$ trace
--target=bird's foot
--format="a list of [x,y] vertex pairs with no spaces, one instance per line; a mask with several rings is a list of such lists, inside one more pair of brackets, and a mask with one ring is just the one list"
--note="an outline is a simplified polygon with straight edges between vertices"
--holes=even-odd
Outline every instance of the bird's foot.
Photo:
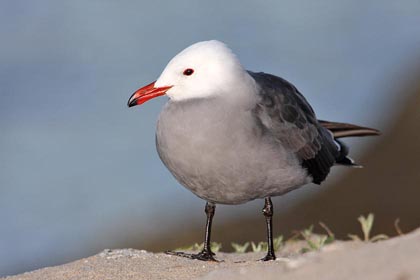
[[182,252],[166,251],[165,253],[169,255],[172,255],[192,259],[204,261],[209,261],[220,262],[213,257],[215,255],[213,252],[204,250],[196,254],[191,254]]
[[263,258],[259,260],[262,261],[271,261],[276,260],[276,257],[274,253],[270,253],[270,252]]

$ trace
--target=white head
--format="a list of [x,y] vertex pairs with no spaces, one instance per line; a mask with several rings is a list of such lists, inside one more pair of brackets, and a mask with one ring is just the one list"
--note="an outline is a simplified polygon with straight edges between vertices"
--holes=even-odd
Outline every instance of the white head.
[[223,94],[228,94],[233,91],[236,84],[246,73],[244,69],[235,55],[224,43],[215,40],[196,43],[188,47],[175,56],[168,64],[154,85],[157,87],[166,86],[173,86],[165,93],[173,100],[180,100],[192,98],[200,98]]
[[[145,87],[136,92],[129,100],[129,105],[133,106],[144,102],[149,99],[166,93],[173,101],[211,97],[219,95],[228,96],[233,96],[239,94],[244,94],[244,90],[250,85],[254,83],[252,79],[242,66],[237,58],[229,48],[224,43],[214,40],[195,43],[188,47],[172,58],[156,82]],[[146,89],[148,90],[148,98],[141,102],[136,99],[143,96]]]

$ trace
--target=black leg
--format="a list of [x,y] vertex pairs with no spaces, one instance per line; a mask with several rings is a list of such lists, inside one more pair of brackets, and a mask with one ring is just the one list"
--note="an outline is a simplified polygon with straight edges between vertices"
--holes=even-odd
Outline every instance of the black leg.
[[273,205],[270,197],[266,197],[268,198],[265,198],[265,204],[263,210],[262,210],[264,215],[266,219],[267,231],[267,240],[268,248],[267,255],[262,259],[260,260],[264,261],[275,260],[276,258],[274,250],[273,241],[272,221],[273,211]]
[[202,252],[206,252],[211,255],[215,255],[211,250],[211,230],[213,217],[215,213],[215,204],[207,202],[205,208],[205,212],[207,217],[205,233],[205,238],[204,247]]
[[208,202],[207,201],[205,208],[205,212],[207,216],[206,228],[205,233],[205,238],[203,250],[197,254],[190,254],[182,252],[177,252],[169,251],[165,252],[165,253],[178,256],[205,261],[218,261],[212,256],[215,255],[211,250],[210,242],[211,238],[211,231],[212,221],[215,211],[215,204]]

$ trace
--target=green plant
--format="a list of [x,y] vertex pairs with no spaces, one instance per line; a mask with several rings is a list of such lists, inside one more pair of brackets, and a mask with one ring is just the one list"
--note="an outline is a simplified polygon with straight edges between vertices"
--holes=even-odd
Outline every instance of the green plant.
[[[198,244],[200,243],[196,243],[189,246],[181,247],[174,250],[177,251],[200,251],[203,249],[204,245],[204,243]],[[215,252],[219,252],[222,247],[222,244],[220,243],[215,242],[211,242],[210,245],[212,251]]]
[[[268,246],[267,242],[261,242],[257,243],[251,242],[252,251],[255,252],[263,252],[267,251],[268,247]],[[274,251],[275,251],[279,250],[282,245],[283,241],[283,236],[281,235],[273,239],[273,243]]]
[[332,243],[335,239],[334,235],[330,229],[323,223],[320,223],[321,227],[325,228],[324,229],[327,233],[327,235],[323,234],[314,234],[313,231],[313,225],[312,225],[308,228],[301,231],[300,234],[306,242],[308,246],[309,247],[304,247],[302,250],[303,253],[310,251],[317,251],[324,247],[326,245]]
[[262,252],[267,251],[267,242],[262,242],[262,241],[257,243],[251,242],[252,250],[254,252]]
[[366,217],[362,215],[358,218],[359,223],[360,223],[363,234],[363,239],[358,236],[354,234],[350,234],[348,235],[351,239],[355,241],[374,242],[381,240],[384,240],[389,238],[387,235],[383,234],[376,235],[372,237],[370,236],[374,221],[374,214],[370,213]]
[[327,225],[322,222],[319,222],[319,224],[326,232],[328,236],[327,243],[328,244],[333,242],[334,240],[335,242],[335,236],[333,232],[327,227]]
[[[313,232],[314,227],[312,225],[306,229],[299,231],[293,236],[286,241],[298,241],[300,236],[304,238],[303,239],[308,245],[301,250],[304,253],[310,251],[317,251],[321,249],[326,245],[331,243],[336,240],[334,234],[324,223],[320,222],[319,225],[325,230],[326,234],[317,234]],[[347,235],[352,239],[357,241],[374,242],[390,238],[384,234],[379,234],[371,237],[371,232],[374,221],[374,215],[370,212],[366,217],[362,215],[358,218],[358,222],[360,223],[363,236],[362,238],[354,234]],[[256,243],[252,242],[246,242],[242,244],[233,242],[231,245],[235,253],[246,253],[251,245],[252,252],[266,252],[268,247],[267,242],[260,242]],[[201,251],[203,248],[203,244],[196,243],[185,247],[177,248],[176,251]],[[275,251],[278,251],[283,244],[283,236],[281,235],[273,239],[273,246]],[[219,252],[222,247],[222,243],[211,242],[211,250],[214,252]],[[399,220],[396,220],[394,225],[398,233],[401,235],[403,234],[398,224]]]
[[211,247],[210,245],[212,252],[219,252],[222,247],[222,244],[220,243],[215,242],[211,242]]
[[400,220],[398,217],[394,222],[394,226],[397,233],[397,234],[401,236],[404,235],[404,234],[399,225]]
[[243,243],[245,244],[240,244],[232,242],[231,245],[233,248],[235,253],[245,253],[247,250],[250,244],[249,242]]
[[279,236],[273,239],[273,246],[275,251],[278,251],[283,244],[283,237],[284,236],[280,235]]

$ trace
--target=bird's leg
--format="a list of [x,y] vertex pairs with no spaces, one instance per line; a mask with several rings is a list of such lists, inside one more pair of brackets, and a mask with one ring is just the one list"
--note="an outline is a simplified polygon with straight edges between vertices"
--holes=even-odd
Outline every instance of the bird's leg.
[[207,202],[205,208],[205,212],[207,216],[206,228],[205,233],[205,238],[203,250],[197,254],[190,254],[182,252],[178,252],[168,251],[165,253],[178,256],[205,261],[218,261],[212,256],[216,255],[211,251],[211,246],[210,242],[211,232],[212,221],[215,211],[216,206],[213,203]]
[[205,212],[207,217],[205,233],[205,238],[204,245],[203,249],[201,253],[209,254],[211,256],[215,255],[211,250],[211,234],[212,220],[215,213],[215,204],[207,202],[205,208]]
[[273,205],[270,197],[266,197],[265,200],[264,208],[262,210],[264,215],[266,219],[267,231],[267,240],[268,248],[267,255],[262,259],[260,260],[264,261],[275,260],[276,258],[274,250],[273,241],[272,221],[273,211]]

